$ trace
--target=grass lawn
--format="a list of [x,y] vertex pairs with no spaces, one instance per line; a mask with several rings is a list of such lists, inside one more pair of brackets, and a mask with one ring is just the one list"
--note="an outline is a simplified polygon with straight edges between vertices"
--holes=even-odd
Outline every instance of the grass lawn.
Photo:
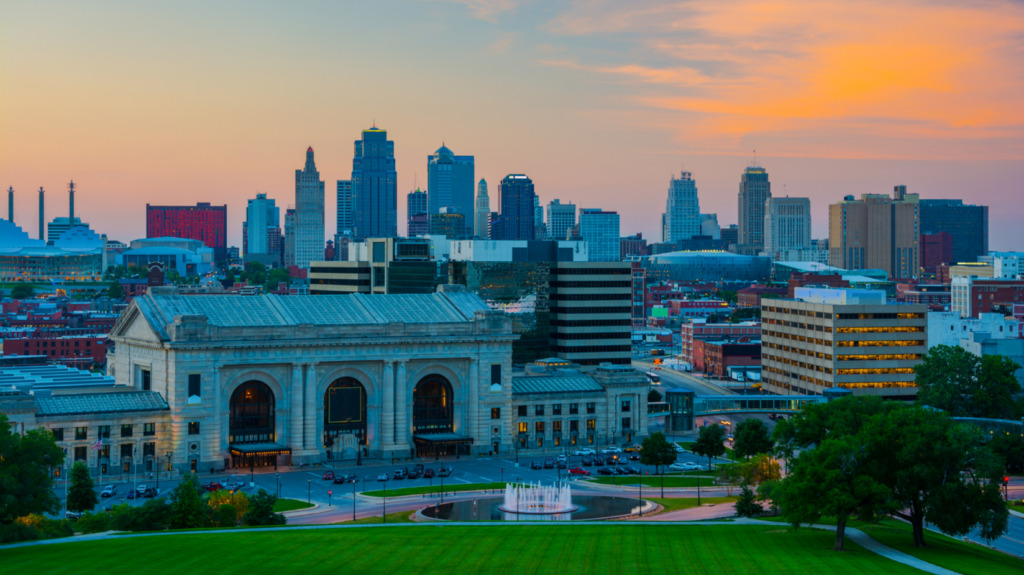
[[[627,486],[635,486],[641,483],[646,487],[660,488],[662,484],[660,476],[634,476],[600,476],[590,481],[601,484]],[[668,488],[673,487],[697,487],[698,479],[690,477],[670,476],[664,477],[664,487]],[[711,480],[700,479],[700,485],[703,487],[713,487]]]
[[[444,485],[444,493],[451,493],[465,491],[488,490],[504,490],[508,483],[495,482],[491,483],[453,484],[449,483]],[[441,490],[441,486],[435,482],[435,485],[431,486],[391,489],[386,491],[386,497],[394,497],[435,493],[439,494]],[[385,492],[382,490],[369,491],[362,492],[363,495],[374,497],[385,497]]]
[[363,573],[406,573],[413,565],[417,574],[507,573],[612,574],[656,573],[693,574],[702,573],[761,574],[767,570],[774,574],[917,574],[921,573],[850,544],[849,553],[832,552],[833,534],[817,530],[792,530],[784,526],[594,525],[561,525],[541,526],[401,526],[393,528],[322,529],[250,533],[187,534],[68,543],[3,550],[4,572],[41,574],[99,572],[145,574],[171,571],[184,573],[307,574],[315,572]]
[[[402,511],[404,512],[390,513],[386,515],[386,524],[415,523],[408,518],[415,512],[413,511]],[[384,523],[380,515],[376,516],[360,518],[355,521],[350,521],[338,523],[339,524],[349,525],[360,524],[380,524]]]
[[[692,447],[694,444],[694,442],[675,442],[686,450],[692,452]],[[734,454],[731,448],[725,447],[725,458],[734,459]],[[708,463],[705,461],[700,462],[705,465]],[[720,460],[723,458],[719,458]]]
[[277,499],[273,511],[278,513],[283,512],[309,508],[312,507],[312,504],[294,499]]
[[[936,532],[926,530],[924,537],[926,542],[930,547],[925,550],[913,547],[912,528],[910,524],[885,517],[877,524],[851,520],[847,525],[860,529],[879,542],[885,545],[941,567],[967,575],[1007,575],[1024,573],[1024,561],[999,552],[951,538]],[[830,518],[823,518],[820,523],[834,525],[836,520]],[[765,518],[771,521],[782,521],[781,518]]]
[[[668,512],[689,509],[697,507],[697,498],[644,498],[646,500],[660,504],[664,507],[664,512]],[[739,498],[735,497],[701,497],[701,505],[734,503]]]

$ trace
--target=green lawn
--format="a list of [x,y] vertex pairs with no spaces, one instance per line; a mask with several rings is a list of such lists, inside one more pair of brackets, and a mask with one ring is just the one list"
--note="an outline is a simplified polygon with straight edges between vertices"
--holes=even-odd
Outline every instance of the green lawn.
[[[660,504],[664,507],[664,512],[678,511],[697,507],[697,498],[644,498],[646,500]],[[723,504],[734,503],[738,497],[701,497],[701,505],[714,504]]]
[[[402,511],[404,512],[390,513],[386,515],[387,520],[386,524],[412,523],[414,522],[408,518],[415,512],[409,511]],[[376,516],[360,518],[355,521],[350,521],[339,523],[348,525],[359,524],[380,524],[385,523],[379,515]]]
[[[692,452],[692,446],[695,444],[692,442],[675,442],[686,450]],[[734,458],[734,454],[731,448],[725,447],[725,458],[732,459]],[[706,458],[701,458],[704,460],[700,463],[707,465]],[[717,458],[720,460],[723,458]],[[714,458],[711,460],[714,461]]]
[[306,574],[316,572],[363,573],[404,573],[414,568],[417,574],[488,573],[631,574],[654,573],[692,574],[717,573],[740,574],[901,574],[921,573],[850,544],[848,553],[832,552],[833,534],[817,530],[792,530],[783,526],[699,526],[640,524],[618,525],[563,525],[544,526],[444,527],[433,525],[317,530],[290,529],[276,532],[188,534],[106,540],[9,549],[3,551],[4,572],[41,574],[98,572],[146,574],[182,573]]
[[[495,482],[491,483],[453,484],[449,483],[444,485],[444,493],[450,493],[466,491],[487,490],[504,490],[508,483]],[[441,490],[440,484],[435,481],[435,485],[431,486],[391,489],[386,490],[386,497],[395,497],[413,495],[430,494],[432,493],[439,494]],[[363,495],[374,497],[385,497],[385,491],[381,490],[362,492]]]
[[275,504],[273,511],[278,513],[283,512],[309,508],[312,507],[312,504],[299,500],[293,499],[278,499]]
[[[590,481],[601,484],[627,486],[635,486],[642,482],[645,487],[661,488],[662,484],[660,476],[634,476],[600,476]],[[664,479],[664,487],[697,487],[698,479],[692,477],[666,476]],[[710,479],[699,479],[701,487],[714,487]]]

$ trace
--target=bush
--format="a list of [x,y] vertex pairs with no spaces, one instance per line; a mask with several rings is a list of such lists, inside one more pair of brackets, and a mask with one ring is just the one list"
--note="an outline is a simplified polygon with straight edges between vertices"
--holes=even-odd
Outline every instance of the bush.
[[0,543],[5,544],[42,539],[43,535],[36,528],[17,522],[4,525],[0,524]]
[[113,530],[138,532],[145,531],[159,531],[166,530],[171,523],[172,509],[169,503],[163,497],[148,500],[141,506],[135,507],[125,504],[115,506],[111,511],[112,519],[110,526]]
[[220,527],[236,527],[237,525],[238,517],[236,508],[231,504],[222,504],[216,509],[217,515],[217,522]]
[[112,515],[108,513],[100,511],[101,512],[89,512],[83,513],[76,523],[76,530],[86,534],[95,533],[100,533],[112,530]]
[[243,517],[244,524],[248,526],[275,525],[285,525],[287,520],[282,514],[273,512],[277,497],[261,488],[256,494],[249,498],[250,504],[249,509]]
[[761,505],[756,502],[755,494],[749,485],[744,485],[735,506],[737,513],[740,517],[757,517],[763,513],[763,509]]
[[42,538],[48,539],[73,536],[74,531],[69,521],[65,519],[51,519],[45,516],[38,514],[32,514],[27,516],[18,518],[16,523],[32,528],[39,532]]

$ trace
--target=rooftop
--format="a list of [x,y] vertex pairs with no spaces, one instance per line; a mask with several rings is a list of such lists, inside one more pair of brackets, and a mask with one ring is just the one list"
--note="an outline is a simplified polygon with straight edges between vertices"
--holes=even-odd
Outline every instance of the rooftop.
[[513,377],[513,394],[533,394],[577,392],[601,392],[605,389],[590,376],[578,375],[580,376],[556,377],[537,376],[531,377]]
[[54,416],[78,414],[128,412],[147,411],[164,411],[169,410],[169,406],[158,392],[137,391],[94,394],[81,394],[46,397],[37,397],[36,402],[39,409],[36,416]]

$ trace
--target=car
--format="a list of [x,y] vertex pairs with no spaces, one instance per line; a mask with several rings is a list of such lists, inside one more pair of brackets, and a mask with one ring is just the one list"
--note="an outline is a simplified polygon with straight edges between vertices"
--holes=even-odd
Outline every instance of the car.
[[417,479],[421,476],[421,472],[415,469],[412,470],[407,473],[407,479],[414,480],[412,479]]
[[629,474],[640,474],[642,471],[638,468],[630,465],[625,468],[625,471]]
[[602,467],[596,470],[599,475],[615,475],[614,471],[610,469],[605,467]]
[[572,455],[577,456],[581,456],[592,455],[597,454],[595,450],[588,448],[581,448],[571,452]]
[[601,454],[614,454],[623,453],[623,449],[616,446],[611,446],[601,450]]
[[779,421],[785,420],[785,418],[784,416],[780,414],[781,415],[777,415],[776,420]]
[[221,490],[224,486],[217,482],[210,482],[200,485],[205,491],[209,492],[213,492]]
[[544,460],[543,467],[545,469],[553,469],[554,467],[554,460],[551,458],[547,458]]
[[153,498],[159,495],[159,490],[156,488],[147,488],[143,494],[143,497],[148,498]]
[[243,487],[243,483],[239,481],[229,481],[220,484],[224,490],[233,491],[231,492],[237,491]]
[[137,493],[133,491],[129,491],[126,496],[127,499],[135,499],[138,495]]
[[413,468],[413,470],[419,473],[419,474],[423,474],[425,471],[425,466],[422,464],[415,464]]
[[108,485],[103,488],[100,495],[104,498],[108,498],[114,496],[117,492],[116,486],[112,485]]
[[423,478],[431,479],[431,478],[435,477],[435,471],[432,469],[425,469],[423,473]]
[[556,460],[560,463],[566,463],[568,458],[565,454],[561,454],[557,456]]
[[600,455],[597,455],[595,459],[595,464],[598,465],[605,465],[606,460],[604,456]]
[[622,468],[616,468],[612,470],[614,471],[613,472],[618,475],[629,475],[629,472]]
[[384,473],[383,474],[379,474],[377,477],[377,481],[380,482],[386,482],[390,479],[389,478],[388,474]]
[[567,470],[570,476],[581,476],[588,477],[591,475],[590,472],[584,469],[578,467]]
[[728,434],[725,438],[729,441],[734,441],[734,439],[735,439],[733,434]]
[[335,473],[332,471],[328,471],[323,474],[322,480],[334,480],[335,478]]
[[688,462],[677,462],[670,465],[668,469],[675,471],[688,471],[694,469],[693,464]]
[[642,446],[634,444],[625,448],[625,451],[630,453],[635,452],[639,452]]
[[639,461],[640,457],[641,456],[637,453],[633,453],[629,455],[629,460],[634,461]]
[[339,475],[334,476],[333,481],[334,484],[343,484],[347,482],[346,480],[346,476],[342,474],[337,474]]
[[407,474],[404,469],[396,469],[393,473],[392,478],[395,480],[404,480]]
[[681,445],[675,444],[674,449],[676,453],[685,453],[686,451]]
[[567,462],[565,461],[558,461],[557,466],[558,469],[566,469],[567,467]]
[[543,469],[543,467],[540,461],[535,460],[531,463],[530,468],[535,470],[539,470]]
[[777,419],[777,415],[774,413],[770,413],[772,414],[769,414],[768,418],[773,421]]
[[592,466],[593,462],[592,458],[588,457],[584,457],[582,460],[582,466]]
[[81,514],[77,512],[67,511],[65,514],[66,519],[75,520],[79,519],[81,516]]
[[449,477],[453,474],[454,470],[451,466],[443,466],[438,472],[438,477]]
[[136,491],[140,495],[144,493],[147,488],[147,484],[141,484],[137,486]]

